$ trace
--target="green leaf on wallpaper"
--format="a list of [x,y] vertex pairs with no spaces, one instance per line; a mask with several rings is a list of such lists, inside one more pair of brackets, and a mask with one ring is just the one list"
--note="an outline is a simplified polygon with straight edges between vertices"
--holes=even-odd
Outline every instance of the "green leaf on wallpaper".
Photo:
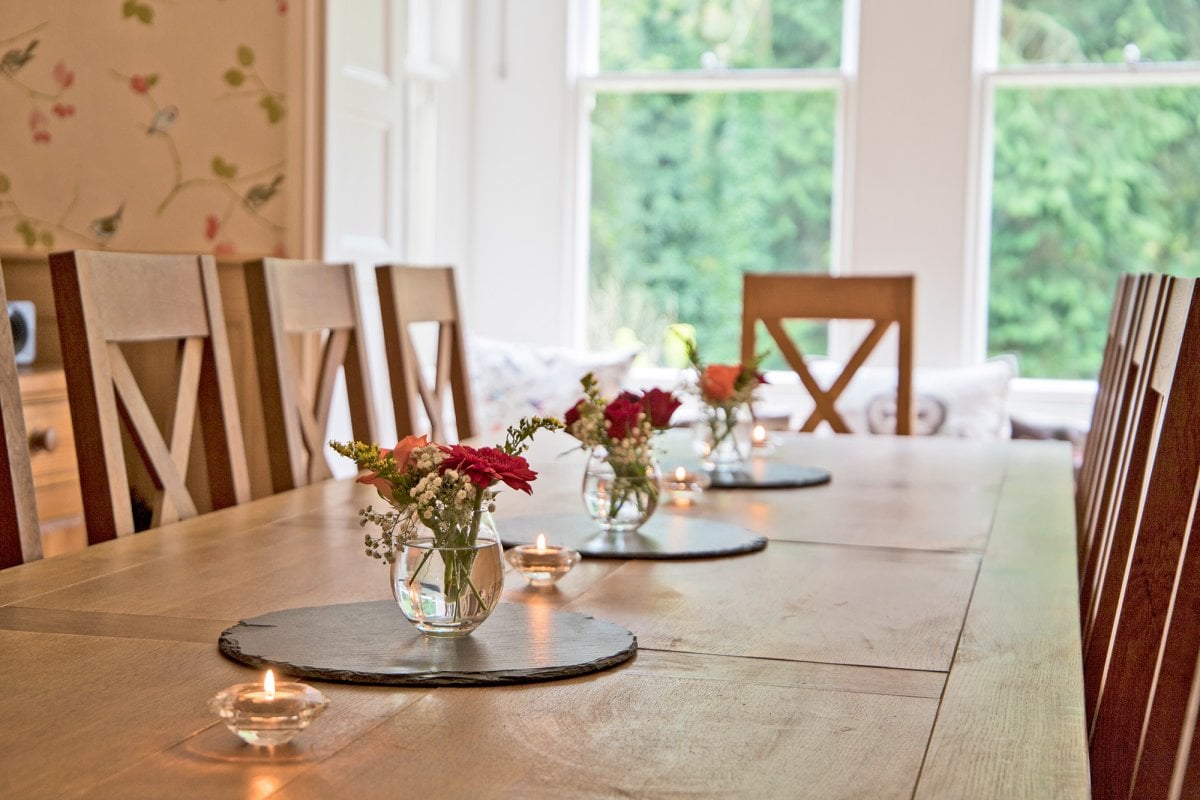
[[132,17],[136,13],[138,6],[137,0],[126,0],[122,5],[122,14],[124,18]]
[[281,99],[274,95],[267,94],[261,98],[258,105],[266,112],[268,120],[270,124],[276,124],[283,118],[285,111]]
[[237,48],[237,61],[244,67],[250,67],[255,62],[255,54],[252,48],[242,45]]
[[26,247],[33,247],[37,241],[37,237],[36,232],[31,224],[26,220],[21,220],[16,226],[15,230],[21,237]]
[[8,193],[11,187],[10,181],[7,175],[0,173],[0,194],[4,194]]
[[152,88],[158,83],[159,79],[159,73],[152,73],[144,77],[147,88]]
[[137,8],[135,13],[139,21],[147,25],[152,24],[154,16],[154,11],[152,7],[145,4],[141,4]]
[[237,87],[242,85],[245,79],[244,73],[240,70],[236,68],[231,68],[224,73],[224,80],[230,87]]
[[39,238],[42,245],[48,249],[53,248],[55,242],[55,238],[53,232],[49,230],[43,230],[41,233]]
[[236,176],[238,169],[237,165],[228,163],[221,156],[216,156],[212,159],[211,168],[215,175],[226,180],[231,180]]

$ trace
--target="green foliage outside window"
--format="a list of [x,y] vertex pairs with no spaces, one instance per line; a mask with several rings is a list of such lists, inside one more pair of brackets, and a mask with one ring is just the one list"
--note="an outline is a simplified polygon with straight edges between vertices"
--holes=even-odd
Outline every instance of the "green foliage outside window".
[[[741,272],[749,270],[828,270],[837,99],[831,92],[751,92],[693,94],[600,94],[592,118],[592,184],[589,333],[593,346],[639,341],[656,364],[672,359],[667,327],[690,324],[711,361],[734,361],[739,348]],[[1200,276],[1200,87],[1161,88],[1003,89],[997,91],[989,305],[989,351],[1018,353],[1023,376],[1094,377],[1098,370],[1116,277],[1122,271],[1152,270]],[[840,54],[840,3],[833,0],[607,0],[602,7],[601,59],[604,70],[696,69],[705,64],[748,68],[834,66]],[[1007,0],[1002,17],[1001,64],[1122,62],[1129,41],[1137,41],[1142,59],[1200,58],[1200,1],[1188,0]],[[824,352],[821,330],[805,338],[809,351]]]

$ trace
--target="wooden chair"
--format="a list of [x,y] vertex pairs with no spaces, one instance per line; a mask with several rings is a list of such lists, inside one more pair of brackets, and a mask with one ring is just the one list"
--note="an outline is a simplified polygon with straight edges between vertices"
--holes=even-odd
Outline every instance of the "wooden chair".
[[[362,442],[379,440],[367,368],[353,264],[335,264],[267,258],[244,265],[249,307],[264,310],[251,318],[267,442],[274,454],[269,463],[274,492],[287,490],[333,477],[327,459],[326,438],[333,395],[339,370],[344,373],[353,436]],[[316,344],[319,353],[314,369],[304,370],[302,352],[310,342]]]
[[[1136,449],[1145,447],[1144,481],[1127,484],[1121,496],[1105,575],[1099,591],[1113,602],[1111,633],[1105,630],[1098,615],[1084,660],[1094,797],[1101,798],[1159,798],[1200,796],[1195,734],[1200,690],[1197,679],[1200,656],[1200,477],[1200,408],[1195,399],[1200,391],[1200,286],[1196,279],[1165,278],[1160,324],[1152,326],[1155,340],[1148,375],[1148,386],[1133,436]],[[1135,472],[1140,466],[1135,459],[1129,467]]]
[[1114,385],[1109,416],[1102,428],[1104,453],[1097,471],[1095,491],[1083,519],[1086,542],[1082,555],[1080,604],[1083,639],[1088,644],[1098,619],[1102,637],[1110,632],[1116,601],[1112,595],[1102,596],[1099,591],[1110,563],[1123,564],[1128,554],[1128,541],[1114,535],[1118,526],[1131,524],[1120,517],[1136,513],[1150,451],[1150,428],[1154,422],[1152,406],[1147,404],[1151,373],[1158,353],[1169,283],[1160,275],[1148,275],[1136,280],[1126,332],[1120,334],[1115,354],[1117,363],[1112,375]]
[[[850,433],[849,428],[834,406],[838,398],[893,323],[898,327],[897,434],[913,434],[914,417],[913,396],[914,277],[910,275],[896,276],[837,276],[789,273],[747,273],[744,277],[743,312],[741,353],[743,361],[752,358],[757,349],[755,340],[757,323],[761,321],[788,365],[796,372],[815,404],[813,412],[801,427],[802,431],[814,431],[823,419],[837,433]],[[841,373],[827,389],[822,389],[810,372],[802,354],[784,328],[784,321],[793,319],[837,320],[872,320],[874,325],[848,361]]]
[[[0,448],[0,569],[42,558],[42,548],[36,508],[28,440],[23,417],[12,333],[7,319],[0,327],[0,432],[4,440],[4,447]],[[2,278],[0,278],[0,307],[7,308],[7,296]]]
[[1128,345],[1132,338],[1131,327],[1135,307],[1140,308],[1139,300],[1146,288],[1144,275],[1123,274],[1119,277],[1107,330],[1107,335],[1091,422],[1085,444],[1076,487],[1076,514],[1079,543],[1079,567],[1082,572],[1086,564],[1094,530],[1095,507],[1103,478],[1107,452],[1111,451],[1115,420],[1119,417],[1120,403],[1124,395],[1120,369],[1128,355]]
[[[452,405],[458,440],[472,437],[475,431],[473,407],[467,367],[465,343],[466,328],[459,307],[453,267],[419,267],[381,264],[376,270],[384,335],[398,436],[424,432],[421,413],[427,418],[432,438],[440,442],[450,441],[451,428],[446,415],[448,405]],[[437,336],[432,371],[423,370],[411,326],[421,323],[437,323]]]
[[[150,480],[150,527],[249,499],[247,467],[230,366],[228,343],[214,261],[211,256],[138,254],[91,251],[52,253],[51,268],[72,418],[74,426],[89,542],[95,543],[134,532],[130,465],[144,470]],[[137,378],[127,351],[148,347],[156,354],[149,369]],[[145,391],[141,383],[167,386],[162,397]],[[191,459],[197,421],[202,453]],[[122,445],[124,432],[134,452]],[[188,467],[195,460],[203,470]]]

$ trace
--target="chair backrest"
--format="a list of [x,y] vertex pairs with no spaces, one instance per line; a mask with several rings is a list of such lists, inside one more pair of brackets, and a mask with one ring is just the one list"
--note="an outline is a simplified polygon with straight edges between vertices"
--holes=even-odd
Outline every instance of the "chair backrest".
[[1154,405],[1150,390],[1150,377],[1159,350],[1169,283],[1163,275],[1147,275],[1137,278],[1126,330],[1120,334],[1115,352],[1117,363],[1112,375],[1114,385],[1109,417],[1102,428],[1102,462],[1097,471],[1095,489],[1082,521],[1086,545],[1082,552],[1080,602],[1084,642],[1090,642],[1092,629],[1099,629],[1101,641],[1109,633],[1116,610],[1114,594],[1100,592],[1110,564],[1123,564],[1128,554],[1129,539],[1115,536],[1117,527],[1131,525],[1129,517],[1136,513],[1150,451],[1150,431],[1154,421]]
[[[1112,606],[1110,630],[1103,629],[1103,616],[1097,616],[1085,646],[1084,669],[1095,798],[1145,798],[1194,797],[1200,792],[1192,754],[1200,689],[1197,683],[1200,649],[1200,521],[1197,517],[1200,483],[1200,405],[1195,401],[1200,388],[1200,286],[1196,279],[1165,278],[1159,322],[1151,327],[1155,342],[1147,371],[1147,390],[1133,431],[1134,451],[1146,448],[1145,464],[1130,460],[1131,473],[1141,469],[1145,479],[1126,481],[1112,534],[1099,604]],[[1147,292],[1142,315],[1153,314],[1154,292]]]
[[[339,371],[344,374],[353,435],[360,441],[377,441],[378,435],[368,375],[353,264],[337,264],[267,258],[244,265],[249,306],[260,311],[251,318],[267,443],[273,451],[270,463],[273,491],[283,491],[332,477],[326,440],[333,395]],[[314,368],[305,369],[303,354],[312,343],[318,352]]]
[[[103,541],[135,531],[129,464],[142,467],[149,478],[150,527],[249,500],[249,482],[215,265],[211,256],[75,251],[52,254],[50,260],[89,542]],[[158,343],[169,356],[156,358],[139,380],[124,348]],[[204,475],[188,469],[198,421]],[[140,383],[150,379],[167,387],[162,398],[145,391]],[[123,447],[123,434],[129,438],[135,453]]]
[[[813,432],[823,419],[837,433],[849,433],[850,429],[834,406],[838,398],[892,325],[898,326],[898,365],[896,434],[913,434],[914,416],[913,396],[914,302],[915,278],[911,275],[879,276],[838,276],[792,273],[746,273],[744,279],[742,336],[741,349],[743,362],[749,360],[756,352],[756,327],[761,321],[787,364],[795,371],[814,402],[814,409],[800,430]],[[821,320],[871,320],[874,325],[847,362],[841,374],[826,388],[822,388],[813,377],[799,348],[786,331],[784,321],[800,319]]]
[[[3,436],[4,446],[0,448],[0,569],[42,558],[42,548],[36,509],[28,440],[25,430],[12,334],[9,323],[0,324],[0,432]],[[0,277],[0,307],[7,308],[7,296],[2,277]]]
[[[451,399],[458,440],[470,438],[475,432],[473,404],[469,383],[465,344],[466,328],[458,302],[454,269],[450,267],[420,267],[397,265],[379,265],[376,270],[386,351],[398,434],[402,436],[424,432],[421,417],[423,410],[433,439],[442,442],[450,441],[451,429],[445,413]],[[432,370],[423,369],[411,325],[436,322],[437,332]]]
[[1079,546],[1079,569],[1084,569],[1091,544],[1097,502],[1115,427],[1124,393],[1123,366],[1129,353],[1128,345],[1132,338],[1131,323],[1136,309],[1141,307],[1139,299],[1145,291],[1147,276],[1124,273],[1119,277],[1109,320],[1091,422],[1085,444],[1076,485],[1076,505]]

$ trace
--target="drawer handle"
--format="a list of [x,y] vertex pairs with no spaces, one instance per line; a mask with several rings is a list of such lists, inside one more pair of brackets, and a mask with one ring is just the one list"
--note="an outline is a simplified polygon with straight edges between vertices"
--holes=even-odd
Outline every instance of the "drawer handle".
[[29,446],[31,453],[42,451],[51,452],[55,450],[59,443],[59,435],[56,428],[52,427],[40,428],[31,430],[28,436]]

